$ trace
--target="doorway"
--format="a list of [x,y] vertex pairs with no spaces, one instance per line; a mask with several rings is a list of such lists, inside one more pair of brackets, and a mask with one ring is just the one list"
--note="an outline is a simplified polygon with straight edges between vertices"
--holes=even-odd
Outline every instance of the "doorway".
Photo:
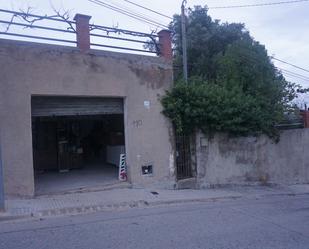
[[[108,106],[107,100],[102,98],[103,103],[98,107],[86,101],[98,102],[98,98],[94,101],[90,98],[79,101],[75,99],[70,103],[69,99],[64,99],[67,106],[53,96],[51,102],[49,97],[40,97],[40,103],[42,103],[42,98],[44,104],[39,107],[35,104],[37,100],[33,101],[32,108],[33,162],[34,160],[35,184],[35,188],[36,194],[46,194],[94,188],[118,183],[118,175],[120,154],[125,154],[124,116],[122,109],[112,108],[108,111],[104,106]],[[71,110],[77,107],[80,111],[76,115],[76,110]],[[87,102],[87,106],[82,104]],[[123,113],[115,113],[119,111]]]
[[176,138],[176,164],[177,180],[181,180],[191,178],[193,177],[191,148],[191,141],[190,136],[182,134],[177,134],[175,138]]

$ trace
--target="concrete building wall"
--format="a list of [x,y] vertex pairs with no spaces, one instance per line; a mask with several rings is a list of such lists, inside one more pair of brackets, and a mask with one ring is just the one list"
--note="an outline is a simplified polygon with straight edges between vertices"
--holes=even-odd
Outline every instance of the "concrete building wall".
[[298,129],[283,131],[279,143],[275,143],[265,136],[257,137],[252,137],[230,138],[227,135],[219,134],[208,140],[202,133],[197,134],[196,138],[197,162],[197,182],[200,187],[208,187],[212,185],[238,184],[259,183],[291,184],[298,183],[309,183],[309,155],[308,151],[309,145],[309,129]]
[[[26,195],[30,196],[34,194],[34,183],[32,149],[31,114],[31,96],[36,95],[78,96],[124,97],[125,102],[125,120],[126,146],[129,180],[136,186],[149,186],[172,187],[175,182],[173,159],[174,155],[172,125],[161,113],[162,108],[159,99],[172,84],[172,67],[171,62],[162,58],[91,50],[84,54],[77,49],[60,46],[55,46],[32,43],[0,40],[0,66],[1,70],[0,85],[0,108],[1,142],[3,158],[5,185],[5,194],[10,195]],[[142,164],[152,164],[154,168],[153,177],[141,176],[141,168]],[[150,102],[149,108],[143,104],[145,100]]]

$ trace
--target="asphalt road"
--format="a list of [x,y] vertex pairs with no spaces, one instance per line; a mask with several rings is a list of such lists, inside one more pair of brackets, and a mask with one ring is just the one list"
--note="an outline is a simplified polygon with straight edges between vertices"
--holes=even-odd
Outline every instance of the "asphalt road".
[[186,249],[202,248],[221,249],[248,248],[269,249],[309,249],[309,195],[301,196],[285,196],[269,197],[257,200],[251,200],[245,199],[181,205],[142,209],[134,209],[122,211],[105,212],[87,215],[52,218],[41,220],[13,221],[0,223],[0,249],[54,249],[58,248],[65,249],[73,248],[88,249],[116,248],[127,249],[175,248]]

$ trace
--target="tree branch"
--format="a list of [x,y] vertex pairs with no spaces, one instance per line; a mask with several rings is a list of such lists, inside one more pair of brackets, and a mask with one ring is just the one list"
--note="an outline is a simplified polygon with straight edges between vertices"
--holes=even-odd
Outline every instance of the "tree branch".
[[[56,13],[53,15],[46,15],[39,17],[33,17],[31,16],[32,12],[31,14],[32,7],[28,7],[26,11],[20,10],[20,13],[17,13],[13,14],[10,20],[10,22],[7,26],[5,32],[8,32],[15,19],[18,18],[22,19],[22,20],[31,25],[32,25],[36,22],[43,20],[47,18],[58,18],[64,21],[70,26],[66,29],[76,31],[72,24],[69,20],[70,18],[69,11],[66,11],[63,13],[53,8],[53,11]],[[24,27],[27,28],[29,27]]]

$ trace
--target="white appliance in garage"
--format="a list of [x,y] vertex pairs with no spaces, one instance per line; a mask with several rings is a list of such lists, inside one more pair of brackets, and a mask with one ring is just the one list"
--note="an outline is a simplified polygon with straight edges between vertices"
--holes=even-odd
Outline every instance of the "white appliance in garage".
[[120,154],[125,154],[125,146],[123,145],[108,145],[106,148],[106,154],[107,152],[106,159],[107,163],[115,165],[118,167],[119,167]]

